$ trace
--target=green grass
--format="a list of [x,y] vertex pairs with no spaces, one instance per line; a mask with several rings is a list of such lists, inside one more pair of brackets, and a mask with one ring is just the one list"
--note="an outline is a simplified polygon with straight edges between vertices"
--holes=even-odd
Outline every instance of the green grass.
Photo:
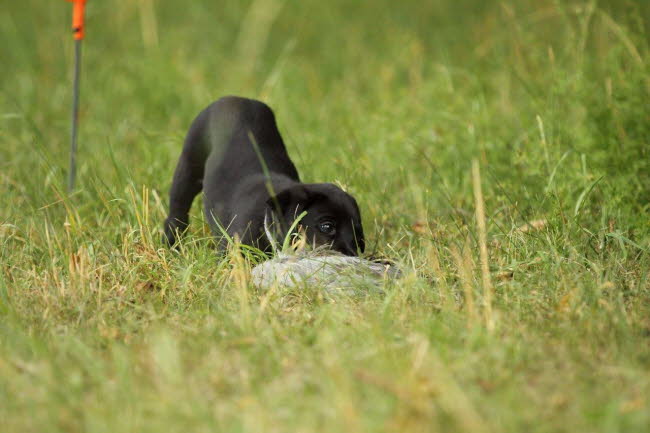
[[[69,29],[69,3],[31,0],[3,5],[0,15],[0,192],[0,430],[4,432],[240,431],[255,432],[431,432],[650,432],[650,144],[649,3],[644,1],[378,1],[369,2],[256,0],[252,2],[90,1],[87,7],[87,37],[84,41],[78,187],[73,195],[65,195],[73,47]],[[260,293],[247,283],[247,262],[235,253],[221,262],[214,256],[198,203],[193,210],[192,232],[177,253],[158,244],[171,177],[184,135],[193,117],[211,101],[228,93],[264,99],[275,109],[279,125],[304,181],[339,181],[359,200],[369,249],[398,260],[405,273],[403,280],[367,297],[328,299],[314,289]],[[485,207],[491,304],[486,304],[472,178],[472,161],[478,161]],[[520,229],[538,219],[537,228]]]

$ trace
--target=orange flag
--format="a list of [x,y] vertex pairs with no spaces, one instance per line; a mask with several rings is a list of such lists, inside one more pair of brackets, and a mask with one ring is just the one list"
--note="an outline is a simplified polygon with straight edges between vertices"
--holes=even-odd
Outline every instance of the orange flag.
[[84,35],[84,11],[86,0],[66,0],[73,3],[72,27],[74,34],[74,39],[79,40],[83,39]]

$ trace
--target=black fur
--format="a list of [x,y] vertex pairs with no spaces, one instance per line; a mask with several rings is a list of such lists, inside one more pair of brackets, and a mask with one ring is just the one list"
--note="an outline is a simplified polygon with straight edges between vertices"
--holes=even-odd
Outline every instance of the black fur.
[[[225,228],[230,237],[238,236],[242,243],[255,246],[266,251],[271,248],[264,229],[265,216],[274,224],[273,228],[282,238],[298,215],[306,211],[306,216],[299,222],[313,246],[328,245],[333,249],[348,255],[356,255],[364,250],[364,238],[359,210],[355,199],[333,184],[303,184],[294,165],[289,157],[277,127],[272,109],[260,101],[231,96],[219,99],[202,111],[192,123],[176,168],[170,193],[170,210],[164,226],[165,240],[169,245],[175,245],[177,234],[183,232],[189,224],[189,211],[194,198],[202,189],[204,193],[204,211],[215,235],[223,240],[218,224]],[[335,233],[328,233],[333,225]]]

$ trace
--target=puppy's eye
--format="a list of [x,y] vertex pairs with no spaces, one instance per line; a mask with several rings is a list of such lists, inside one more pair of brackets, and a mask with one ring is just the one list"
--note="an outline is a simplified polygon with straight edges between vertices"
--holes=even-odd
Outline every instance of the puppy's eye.
[[321,232],[325,234],[330,235],[334,234],[335,230],[335,224],[329,221],[325,221],[325,222],[320,223],[318,227]]

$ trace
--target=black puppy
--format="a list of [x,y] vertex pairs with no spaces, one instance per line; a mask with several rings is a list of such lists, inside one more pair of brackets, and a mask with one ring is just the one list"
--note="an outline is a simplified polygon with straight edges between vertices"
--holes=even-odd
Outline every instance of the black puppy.
[[170,195],[170,210],[164,226],[165,239],[171,245],[175,244],[177,233],[182,232],[189,224],[189,211],[194,198],[203,188],[205,214],[216,236],[223,238],[219,225],[233,238],[236,234],[242,243],[255,246],[266,251],[270,250],[269,230],[283,238],[293,222],[304,211],[308,212],[299,223],[304,229],[308,240],[315,246],[327,245],[331,248],[347,255],[356,255],[364,250],[364,238],[358,206],[354,198],[336,186],[328,183],[302,184],[296,169],[289,157],[277,127],[272,109],[260,101],[230,96],[221,98],[204,109],[193,122],[187,135],[179,161],[174,174]]

